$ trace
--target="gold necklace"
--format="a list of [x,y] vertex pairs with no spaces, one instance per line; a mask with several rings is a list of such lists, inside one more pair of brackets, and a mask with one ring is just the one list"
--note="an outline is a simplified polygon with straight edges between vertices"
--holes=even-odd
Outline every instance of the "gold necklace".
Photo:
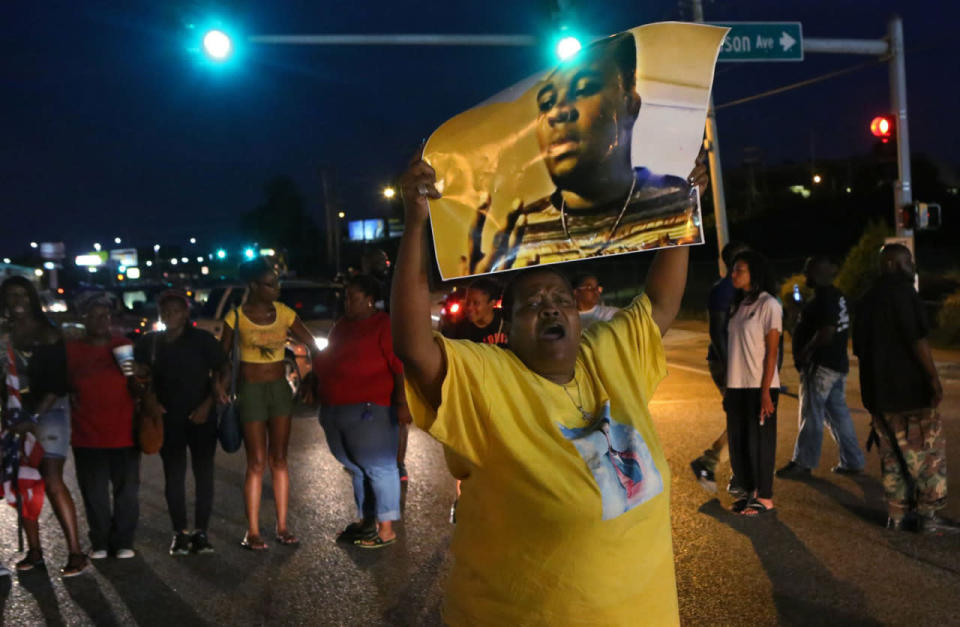
[[[596,251],[591,255],[600,255],[609,246],[614,235],[620,224],[631,199],[636,183],[636,177],[634,176],[624,204],[618,215],[605,243]],[[561,225],[565,236],[578,251],[582,252],[581,248],[574,240],[568,229],[565,214],[565,201],[562,197],[560,211]]]
[[578,394],[579,403],[575,400],[568,390],[566,385],[561,385],[561,386],[573,405],[577,408],[580,413],[583,420],[587,422],[591,421],[591,416],[585,410],[583,405],[582,393],[575,373],[574,380]]

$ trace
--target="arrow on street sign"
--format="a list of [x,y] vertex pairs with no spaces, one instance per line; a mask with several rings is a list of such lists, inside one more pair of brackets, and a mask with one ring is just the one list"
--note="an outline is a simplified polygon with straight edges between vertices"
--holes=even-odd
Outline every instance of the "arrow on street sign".
[[726,22],[713,24],[729,27],[730,31],[722,44],[718,61],[733,62],[780,61],[803,61],[802,26],[800,22],[780,22],[776,23],[756,22]]

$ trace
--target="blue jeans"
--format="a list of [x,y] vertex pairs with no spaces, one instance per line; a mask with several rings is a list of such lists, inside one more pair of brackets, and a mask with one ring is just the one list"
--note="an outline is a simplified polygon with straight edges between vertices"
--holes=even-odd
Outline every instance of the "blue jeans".
[[845,386],[846,374],[816,365],[811,372],[801,374],[799,421],[799,431],[793,454],[793,462],[805,468],[812,469],[817,467],[820,459],[825,419],[839,450],[840,466],[849,469],[862,469],[865,464],[864,455],[858,444],[850,413],[845,400]]
[[321,411],[320,424],[324,430],[331,454],[351,472],[358,518],[369,520],[375,519],[381,522],[399,520],[401,489],[397,461],[399,438],[398,424],[388,407],[365,403],[356,405],[324,406]]

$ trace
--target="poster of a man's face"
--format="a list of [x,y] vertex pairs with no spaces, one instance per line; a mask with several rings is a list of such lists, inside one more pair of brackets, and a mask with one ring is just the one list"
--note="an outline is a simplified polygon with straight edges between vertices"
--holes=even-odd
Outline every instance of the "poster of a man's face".
[[423,157],[436,169],[443,198],[431,202],[431,221],[441,275],[448,278],[672,246],[703,242],[698,195],[685,181],[698,153],[715,58],[726,29],[699,25],[667,23],[645,26],[598,41],[558,68],[512,89],[444,124],[428,141]]

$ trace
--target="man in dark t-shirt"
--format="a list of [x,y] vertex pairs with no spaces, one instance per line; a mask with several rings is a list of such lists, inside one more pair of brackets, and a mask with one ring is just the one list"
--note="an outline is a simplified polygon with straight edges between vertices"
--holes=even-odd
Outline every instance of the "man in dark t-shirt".
[[508,340],[505,323],[500,310],[496,308],[500,295],[500,288],[498,284],[490,279],[483,277],[472,282],[467,290],[464,306],[466,315],[464,319],[457,323],[448,334],[452,339],[462,339],[480,343],[494,344],[505,348]]
[[881,252],[881,276],[865,295],[858,306],[853,340],[855,353],[859,359],[862,401],[873,418],[873,427],[878,437],[884,489],[888,510],[888,529],[903,530],[905,516],[913,510],[918,514],[921,532],[937,535],[960,532],[956,525],[939,517],[938,512],[946,506],[947,484],[945,432],[937,408],[943,397],[943,391],[927,339],[928,329],[921,302],[913,286],[914,267],[910,249],[898,244],[889,244]]
[[810,475],[810,471],[819,464],[825,421],[839,448],[839,463],[831,469],[837,474],[856,474],[862,471],[865,462],[863,453],[859,446],[845,396],[845,383],[849,368],[847,349],[850,321],[846,298],[832,283],[838,269],[827,257],[818,256],[807,259],[804,268],[807,287],[814,288],[814,298],[804,306],[793,335],[793,353],[796,367],[800,373],[799,412],[799,429],[791,462],[776,472],[777,476],[784,478],[802,478]]

